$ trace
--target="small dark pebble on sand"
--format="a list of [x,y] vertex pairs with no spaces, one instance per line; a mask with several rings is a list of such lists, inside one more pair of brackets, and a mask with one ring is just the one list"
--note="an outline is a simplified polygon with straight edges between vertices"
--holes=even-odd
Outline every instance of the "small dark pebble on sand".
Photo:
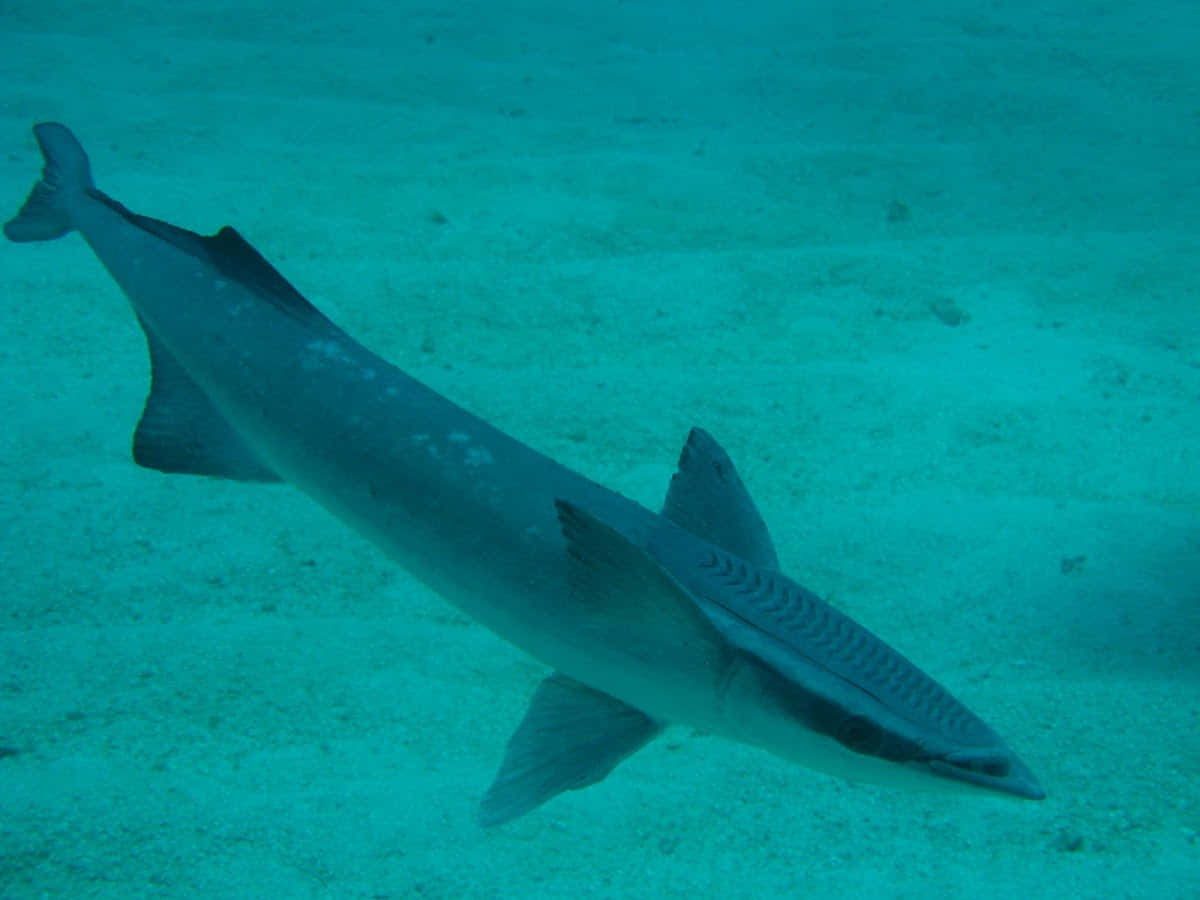
[[964,310],[950,297],[936,297],[928,303],[929,310],[944,324],[951,327],[956,327],[969,321],[970,315]]

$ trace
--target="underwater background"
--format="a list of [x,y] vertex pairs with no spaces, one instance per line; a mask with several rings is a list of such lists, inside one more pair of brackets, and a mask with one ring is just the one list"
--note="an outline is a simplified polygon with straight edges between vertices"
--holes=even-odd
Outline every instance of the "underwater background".
[[28,129],[44,120],[65,121],[88,147],[99,186],[135,210],[206,234],[232,223],[312,301],[359,340],[452,399],[586,475],[657,509],[689,427],[702,425],[728,448],[772,530],[785,570],[897,647],[991,723],[1035,772],[1049,796],[1041,803],[982,793],[928,794],[844,783],[726,740],[674,728],[599,783],[496,830],[476,825],[476,806],[544,668],[458,613],[295,490],[161,475],[133,465],[128,448],[149,380],[144,341],[123,297],[80,239],[0,248],[0,576],[0,897],[880,897],[1200,897],[1200,10],[1194,2],[581,2],[69,2],[5,0],[0,8],[0,219],[14,214],[42,165]]

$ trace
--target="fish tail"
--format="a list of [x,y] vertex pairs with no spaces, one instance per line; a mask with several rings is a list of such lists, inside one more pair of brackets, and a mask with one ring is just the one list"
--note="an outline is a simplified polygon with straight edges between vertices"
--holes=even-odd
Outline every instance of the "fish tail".
[[35,126],[33,131],[44,158],[44,165],[41,179],[37,181],[17,215],[3,226],[4,233],[9,240],[16,242],[46,241],[60,237],[73,230],[70,201],[72,196],[94,188],[88,157],[76,137],[66,126],[56,123],[42,123]]

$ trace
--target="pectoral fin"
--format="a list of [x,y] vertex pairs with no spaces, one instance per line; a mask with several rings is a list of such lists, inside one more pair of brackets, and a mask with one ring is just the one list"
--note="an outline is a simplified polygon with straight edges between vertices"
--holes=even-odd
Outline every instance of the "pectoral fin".
[[[566,543],[571,601],[582,614],[581,625],[593,631],[629,671],[642,669],[646,680],[679,675],[679,666],[691,666],[696,678],[708,677],[719,668],[727,650],[723,639],[683,589],[654,559],[615,529],[575,505],[559,499],[556,504]],[[603,780],[615,766],[654,737],[665,725],[622,701],[557,672],[541,683],[525,716],[508,745],[500,771],[481,806],[480,819],[484,825],[499,824],[525,814],[563,791],[582,788]]]
[[723,656],[724,640],[681,585],[654,558],[615,529],[582,508],[561,499],[555,503],[567,546],[568,576],[573,602],[591,617],[590,627],[604,635],[610,644],[627,648],[630,664],[637,665],[646,654],[656,667],[671,659],[708,657],[714,664]]
[[501,768],[480,806],[480,822],[485,826],[499,825],[529,812],[564,791],[582,788],[603,780],[615,766],[654,737],[663,726],[631,706],[556,672],[541,683],[520,725],[508,743]]

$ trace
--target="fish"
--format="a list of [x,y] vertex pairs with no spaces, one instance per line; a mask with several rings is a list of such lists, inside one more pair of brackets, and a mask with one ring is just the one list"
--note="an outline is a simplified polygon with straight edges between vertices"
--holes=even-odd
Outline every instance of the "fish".
[[728,454],[707,431],[691,430],[658,512],[584,477],[456,404],[367,349],[320,312],[231,226],[206,236],[132,211],[96,187],[87,153],[67,126],[47,121],[33,128],[44,162],[41,176],[3,234],[12,242],[49,241],[77,231],[126,296],[146,338],[152,383],[132,440],[133,460],[149,470],[255,483],[286,482],[310,496],[443,598],[549,668],[505,749],[496,774],[477,809],[481,825],[496,826],[531,812],[562,793],[596,784],[670,725],[691,726],[854,781],[981,789],[1033,800],[1046,796],[1034,775],[993,729],[896,649],[783,573],[769,530]]

